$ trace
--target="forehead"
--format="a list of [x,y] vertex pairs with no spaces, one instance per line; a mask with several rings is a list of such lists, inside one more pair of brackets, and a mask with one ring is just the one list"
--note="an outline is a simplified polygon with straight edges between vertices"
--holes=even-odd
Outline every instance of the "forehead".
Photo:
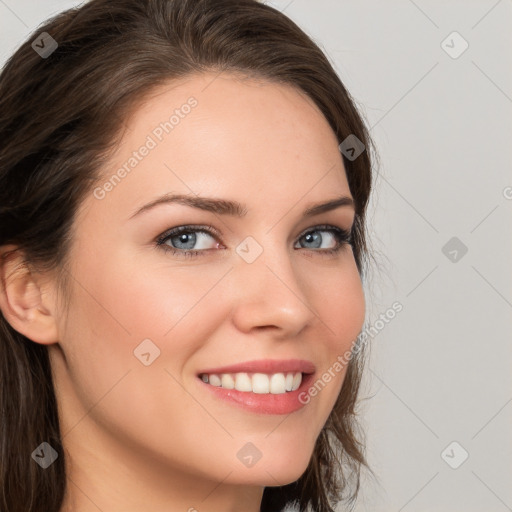
[[325,199],[326,194],[348,193],[348,187],[337,139],[328,122],[313,101],[302,92],[289,85],[235,75],[206,73],[160,85],[141,101],[125,121],[126,130],[119,146],[106,167],[102,177],[103,184],[121,169],[125,171],[109,193],[109,200],[121,199],[134,202],[138,197],[150,199],[156,195],[169,192],[190,193],[211,196],[236,195],[239,200],[251,204],[251,197],[288,203],[297,201],[305,194],[310,194],[307,202]]

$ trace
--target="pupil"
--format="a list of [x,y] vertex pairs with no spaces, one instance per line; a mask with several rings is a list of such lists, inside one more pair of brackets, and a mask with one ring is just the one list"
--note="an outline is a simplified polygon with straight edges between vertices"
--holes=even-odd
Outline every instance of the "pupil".
[[317,245],[314,247],[318,247],[318,243],[321,243],[320,238],[321,238],[319,234],[316,234],[310,233],[306,235],[306,243],[312,243],[317,242]]
[[180,248],[186,249],[190,249],[194,246],[196,238],[194,234],[188,233],[180,233],[182,234],[175,235],[174,240],[178,240],[173,243],[181,244],[185,245],[184,246]]

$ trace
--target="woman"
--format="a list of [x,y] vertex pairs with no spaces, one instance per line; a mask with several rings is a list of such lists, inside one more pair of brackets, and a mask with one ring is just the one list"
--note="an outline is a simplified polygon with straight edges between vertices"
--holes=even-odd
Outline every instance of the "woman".
[[364,324],[365,304],[362,283],[368,260],[365,215],[372,183],[369,135],[353,102],[323,53],[294,23],[277,10],[253,0],[94,0],[54,17],[28,39],[9,60],[0,77],[0,266],[1,421],[1,510],[18,511],[276,511],[294,503],[300,510],[331,511],[341,499],[353,500],[358,491],[360,467],[366,465],[363,445],[356,435],[355,407],[363,363],[363,346],[356,342]]

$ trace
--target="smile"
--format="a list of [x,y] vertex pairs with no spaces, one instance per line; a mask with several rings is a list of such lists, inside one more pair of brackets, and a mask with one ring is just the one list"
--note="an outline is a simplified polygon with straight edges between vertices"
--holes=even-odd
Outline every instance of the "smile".
[[[276,415],[289,414],[304,408],[309,402],[307,398],[310,386],[313,381],[315,374],[310,374],[298,372],[281,372],[270,374],[240,372],[233,374],[209,374],[201,373],[196,380],[199,386],[207,393],[215,399],[234,407],[258,414],[272,414]],[[236,389],[236,385],[243,390]]]
[[216,387],[220,387],[226,389],[233,389],[243,392],[250,392],[260,394],[281,394],[297,390],[302,382],[302,372],[283,372],[270,374],[260,373],[253,373],[239,372],[241,373],[205,374],[201,374],[200,377],[202,381]]

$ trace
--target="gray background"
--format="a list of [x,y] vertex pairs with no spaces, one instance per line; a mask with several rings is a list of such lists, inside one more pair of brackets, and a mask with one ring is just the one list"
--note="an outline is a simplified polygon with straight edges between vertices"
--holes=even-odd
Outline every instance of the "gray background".
[[[379,333],[371,338],[371,357],[362,392],[361,415],[367,433],[368,459],[379,480],[364,477],[356,511],[389,512],[437,511],[496,512],[512,510],[512,373],[511,322],[512,188],[511,155],[512,117],[511,24],[512,4],[511,0],[447,1],[406,0],[338,1],[277,0],[269,2],[297,22],[325,51],[365,117],[378,148],[381,163],[376,170],[375,191],[369,212],[370,234],[379,264],[366,281],[367,320]],[[71,1],[0,0],[0,63],[47,17],[81,2]],[[383,326],[376,321],[398,300],[404,309]],[[469,46],[460,56],[465,40]]]

